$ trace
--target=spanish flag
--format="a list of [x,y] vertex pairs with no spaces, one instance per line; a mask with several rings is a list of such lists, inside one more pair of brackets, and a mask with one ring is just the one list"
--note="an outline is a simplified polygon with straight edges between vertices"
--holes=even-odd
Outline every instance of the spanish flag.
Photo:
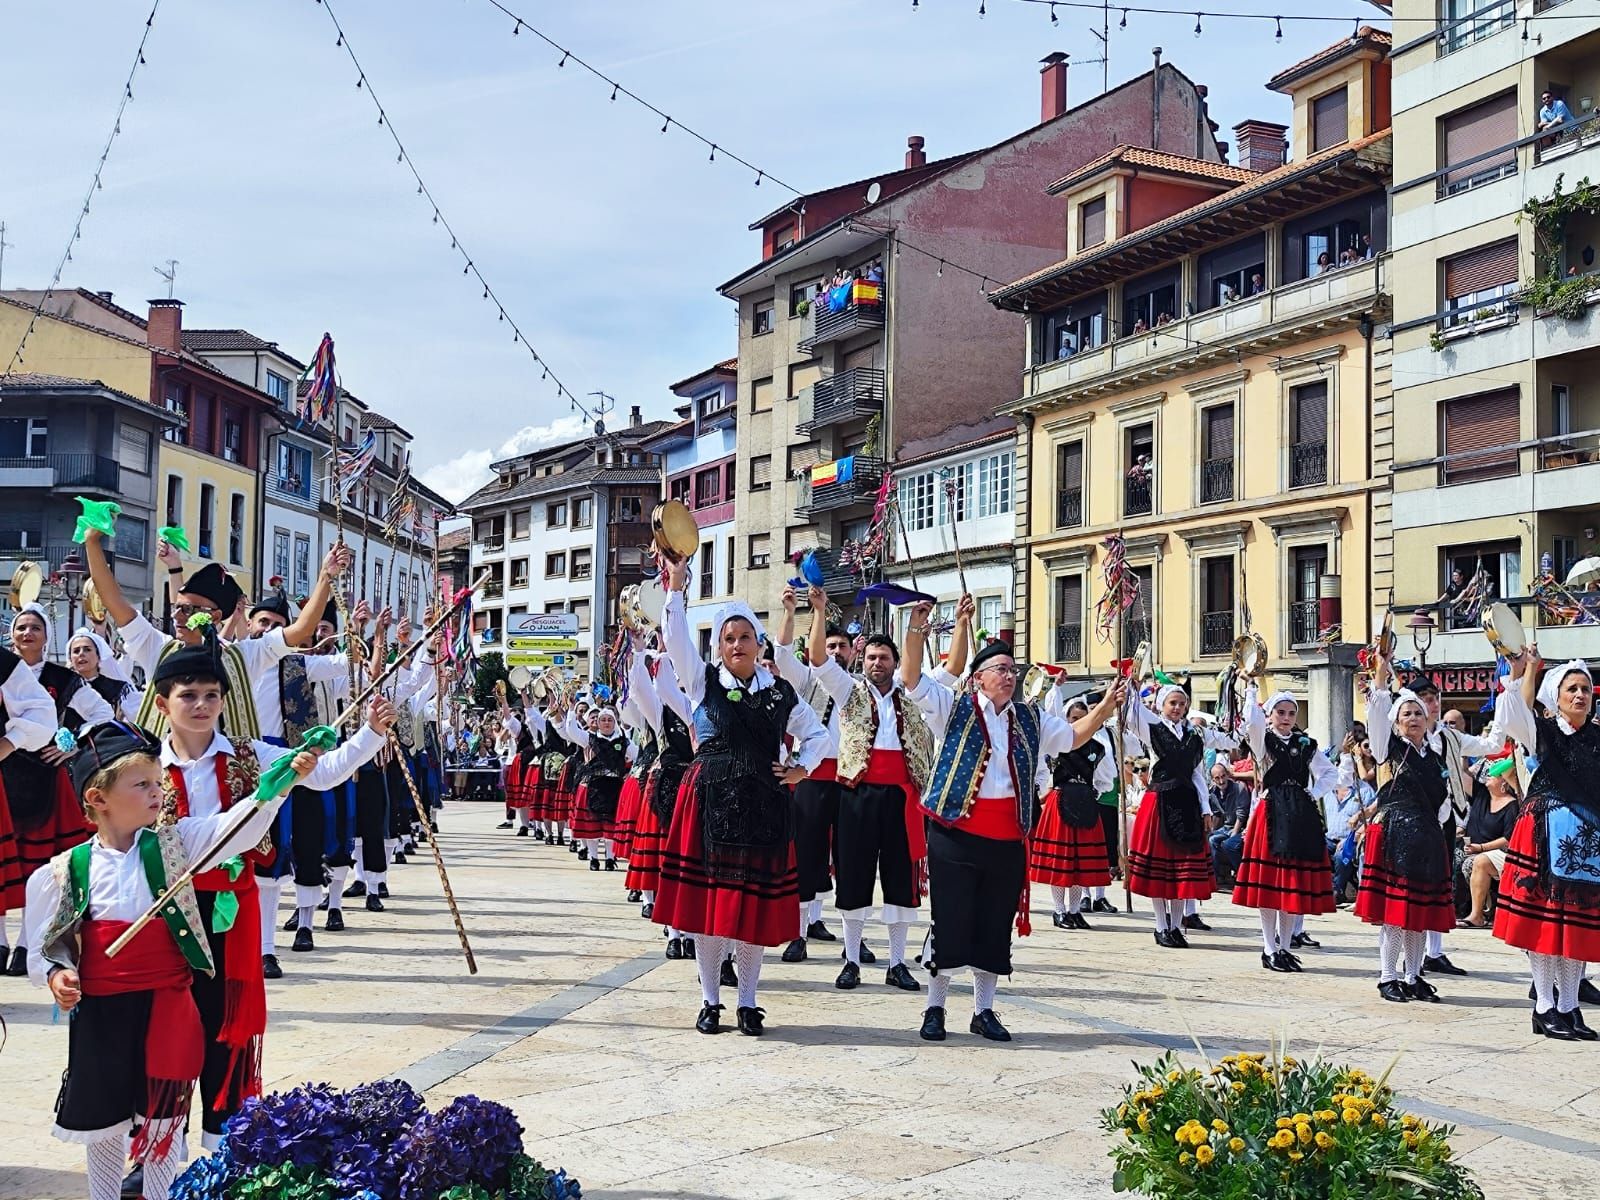
[[838,478],[838,463],[831,461],[814,465],[810,470],[810,482],[813,487],[819,487],[834,483]]
[[855,305],[866,304],[875,305],[881,303],[881,287],[878,283],[862,279],[853,280],[851,300]]

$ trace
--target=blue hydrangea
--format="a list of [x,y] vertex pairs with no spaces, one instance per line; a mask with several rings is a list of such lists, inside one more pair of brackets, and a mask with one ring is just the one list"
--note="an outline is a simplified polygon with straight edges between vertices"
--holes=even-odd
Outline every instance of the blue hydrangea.
[[434,1200],[444,1189],[468,1181],[481,1182],[492,1192],[505,1187],[512,1159],[522,1151],[522,1127],[508,1107],[470,1095],[459,1097],[442,1111],[421,1118],[395,1147],[395,1156],[403,1165],[399,1186],[400,1200]]
[[172,1200],[223,1200],[232,1165],[228,1149],[225,1145],[215,1154],[198,1158],[173,1182],[169,1195]]

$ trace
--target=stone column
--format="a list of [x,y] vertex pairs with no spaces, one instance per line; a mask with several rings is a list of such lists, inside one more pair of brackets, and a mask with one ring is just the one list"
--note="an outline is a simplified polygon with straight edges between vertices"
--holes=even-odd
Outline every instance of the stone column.
[[1338,746],[1354,720],[1354,693],[1358,646],[1353,643],[1333,643],[1324,654],[1307,662],[1308,700],[1307,732],[1316,740],[1320,749]]

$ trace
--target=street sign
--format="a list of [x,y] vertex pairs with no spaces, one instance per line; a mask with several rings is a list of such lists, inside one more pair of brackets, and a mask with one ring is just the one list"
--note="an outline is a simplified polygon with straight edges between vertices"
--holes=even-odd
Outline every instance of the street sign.
[[575,638],[555,637],[539,637],[519,635],[512,635],[507,638],[506,645],[509,651],[519,651],[549,653],[572,652],[578,650],[578,643]]
[[551,653],[517,652],[513,651],[506,654],[505,659],[508,668],[518,666],[534,668],[566,667],[572,665],[573,656],[569,654]]
[[562,612],[561,613],[519,614],[507,618],[506,634],[542,637],[571,637],[578,633],[578,617],[576,613]]

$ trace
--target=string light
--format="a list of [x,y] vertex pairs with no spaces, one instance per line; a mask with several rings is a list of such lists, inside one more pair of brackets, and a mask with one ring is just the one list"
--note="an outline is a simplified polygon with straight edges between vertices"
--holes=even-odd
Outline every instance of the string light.
[[103,190],[102,179],[113,145],[122,132],[122,115],[133,98],[132,83],[140,68],[146,65],[145,51],[162,0],[153,0],[141,34],[114,118],[112,128],[97,160],[79,212],[48,286],[41,294],[30,314],[28,321],[4,371],[0,373],[0,391],[4,388],[5,381],[24,363],[24,350],[47,305],[59,287],[66,264],[72,261],[72,247],[81,237],[83,224],[91,209],[91,199],[97,191]]
[[1126,29],[1127,25],[1128,9],[1124,8],[1122,11],[1122,15],[1119,24],[1119,29]]
[[1273,18],[1276,26],[1275,35],[1275,41],[1281,42],[1283,38],[1282,21],[1282,17],[1278,16]]
[[[1231,9],[1227,10],[1201,10],[1200,16],[1221,19],[1253,21],[1340,23],[1353,18],[1338,15],[1310,13],[1285,16]],[[1126,17],[1129,12],[1162,16],[1186,16],[1194,14],[1194,10],[1151,4],[1118,4],[1124,14],[1118,28],[1126,28]],[[1108,7],[1102,0],[1012,0],[1013,3],[1048,5],[1101,13]],[[1568,19],[1593,21],[1589,13],[1553,11],[1534,14],[1529,20],[1546,21]],[[1392,23],[1437,26],[1437,18],[1433,16],[1412,16],[1385,14],[1384,19]]]
[[1049,18],[1052,25],[1055,26],[1059,25],[1059,19],[1056,11],[1056,7],[1054,3],[1050,4]]
[[1193,32],[1195,37],[1199,38],[1202,34],[1201,14],[1197,12],[1196,14],[1196,23]]

